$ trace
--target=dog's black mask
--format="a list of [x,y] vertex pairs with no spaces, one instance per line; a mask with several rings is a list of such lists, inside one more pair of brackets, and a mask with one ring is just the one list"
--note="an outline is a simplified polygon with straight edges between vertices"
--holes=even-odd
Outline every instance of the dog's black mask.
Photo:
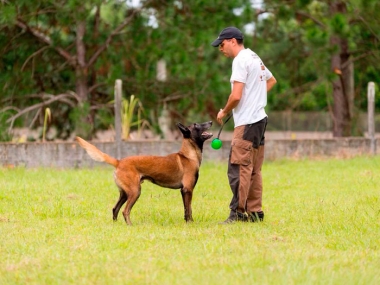
[[212,126],[212,121],[207,121],[209,122],[199,123],[195,123],[187,127],[183,125],[180,123],[176,124],[182,133],[184,138],[192,139],[192,140],[196,142],[199,147],[202,148],[204,141],[205,141],[213,136],[212,132],[211,134],[206,131]]

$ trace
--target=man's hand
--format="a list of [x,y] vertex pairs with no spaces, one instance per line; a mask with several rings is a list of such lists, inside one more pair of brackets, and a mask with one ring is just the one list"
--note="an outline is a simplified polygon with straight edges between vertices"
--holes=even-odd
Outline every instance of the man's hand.
[[227,114],[223,111],[225,110],[221,109],[220,110],[217,115],[217,119],[218,123],[222,125],[223,124],[223,120],[222,120]]

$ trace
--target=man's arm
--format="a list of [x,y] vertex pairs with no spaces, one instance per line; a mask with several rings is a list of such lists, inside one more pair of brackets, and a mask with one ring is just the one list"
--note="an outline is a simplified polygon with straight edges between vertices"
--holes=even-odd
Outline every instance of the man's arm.
[[272,77],[268,79],[266,83],[267,83],[267,92],[269,92],[272,88],[277,82],[277,81],[273,75]]
[[241,82],[235,81],[234,81],[232,89],[232,91],[226,104],[224,108],[220,110],[217,116],[217,121],[221,124],[223,123],[222,119],[237,106],[241,99],[244,87],[245,84]]

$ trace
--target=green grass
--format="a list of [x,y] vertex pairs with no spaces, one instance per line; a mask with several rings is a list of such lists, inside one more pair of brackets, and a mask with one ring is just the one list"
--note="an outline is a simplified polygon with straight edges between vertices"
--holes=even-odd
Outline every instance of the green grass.
[[242,223],[230,225],[218,225],[228,216],[228,206],[231,196],[226,177],[226,164],[203,163],[193,200],[193,223],[187,225],[183,220],[182,202],[179,191],[160,188],[148,182],[144,182],[142,194],[132,211],[131,218],[134,226],[128,228],[120,214],[118,222],[113,222],[111,211],[118,198],[118,193],[113,181],[113,169],[109,167],[82,170],[32,169],[0,169],[0,284],[239,284],[380,284],[380,157],[360,157],[346,160],[331,159],[317,161],[313,160],[265,162],[263,169],[265,222],[256,224]]

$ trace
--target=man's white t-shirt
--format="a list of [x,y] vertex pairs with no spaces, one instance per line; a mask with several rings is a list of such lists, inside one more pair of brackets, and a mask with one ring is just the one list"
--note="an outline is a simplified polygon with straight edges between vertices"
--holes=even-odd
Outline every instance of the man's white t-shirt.
[[267,69],[258,55],[248,48],[240,51],[233,61],[232,66],[232,74],[230,80],[232,87],[235,80],[236,81],[241,82],[245,84],[240,102],[233,110],[234,123],[235,127],[254,123],[264,119],[267,115],[264,109],[267,104],[267,85],[266,81],[272,77],[272,73]]

